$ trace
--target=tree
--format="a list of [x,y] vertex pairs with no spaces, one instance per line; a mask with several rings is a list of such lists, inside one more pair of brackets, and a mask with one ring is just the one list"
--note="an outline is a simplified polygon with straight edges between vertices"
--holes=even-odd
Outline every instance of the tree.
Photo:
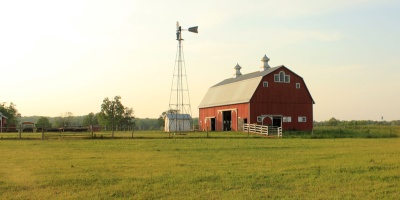
[[158,119],[157,117],[158,125],[160,128],[165,126],[164,121],[167,114],[179,114],[179,111],[178,110],[170,109],[169,110],[162,112],[162,113],[159,117]]
[[125,107],[124,109],[124,113],[123,118],[121,122],[121,126],[122,125],[129,128],[130,127],[134,126],[135,124],[135,120],[134,122],[135,117],[134,116],[134,112],[132,108]]
[[0,111],[3,115],[7,117],[7,126],[10,125],[14,125],[18,124],[18,117],[20,117],[20,115],[17,110],[15,106],[16,106],[15,104],[11,102],[7,107],[7,104],[5,103],[0,104]]
[[52,127],[52,124],[50,123],[48,118],[46,117],[41,117],[37,120],[36,125],[37,126]]
[[61,116],[56,118],[55,121],[55,125],[58,127],[67,127],[72,125],[72,121],[74,117],[72,113],[70,112],[64,112],[66,113],[62,113]]
[[140,130],[160,130],[161,128],[158,123],[158,119],[152,118],[137,118],[135,122],[136,127]]
[[340,120],[338,120],[333,117],[328,121],[328,123],[330,126],[334,126],[338,125],[339,121]]
[[97,125],[98,123],[97,116],[98,115],[93,113],[93,112],[89,113],[88,115],[84,116],[82,124],[84,126],[90,126]]
[[159,117],[158,119],[157,117],[157,120],[159,127],[163,127],[164,125],[165,115],[166,117],[167,112],[168,112],[170,111],[166,111],[162,112],[162,113]]
[[160,115],[158,119],[157,118],[158,125],[159,127],[163,127],[165,124],[165,120],[164,122],[165,118],[164,120],[165,115]]
[[103,125],[111,126],[112,130],[112,137],[114,137],[114,131],[117,125],[123,120],[125,112],[125,108],[122,104],[120,100],[122,98],[119,96],[115,96],[113,101],[110,101],[108,97],[104,99],[102,104],[101,107],[101,111],[98,116],[100,117],[99,122],[103,122]]

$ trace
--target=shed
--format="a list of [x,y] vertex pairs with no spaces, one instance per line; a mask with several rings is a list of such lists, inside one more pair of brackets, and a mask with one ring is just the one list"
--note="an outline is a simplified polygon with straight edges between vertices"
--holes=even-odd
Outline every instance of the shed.
[[3,131],[4,128],[7,122],[7,120],[8,118],[0,112],[0,132],[5,132],[5,130]]
[[33,132],[34,126],[35,128],[35,123],[31,122],[23,122],[21,123],[22,129],[22,131],[25,132]]
[[190,115],[188,114],[177,114],[169,113],[171,114],[166,114],[165,118],[165,122],[164,131],[167,132],[180,132],[191,131],[191,124],[192,119]]

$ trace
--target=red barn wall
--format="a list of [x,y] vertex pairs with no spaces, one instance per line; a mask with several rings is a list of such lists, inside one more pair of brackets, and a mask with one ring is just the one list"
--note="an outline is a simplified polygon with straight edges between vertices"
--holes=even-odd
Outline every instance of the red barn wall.
[[244,104],[236,104],[220,106],[205,108],[200,108],[199,111],[199,129],[202,130],[209,130],[211,129],[210,124],[210,122],[205,123],[206,119],[207,118],[211,117],[215,117],[216,123],[216,131],[222,131],[223,127],[223,119],[222,112],[220,111],[228,110],[232,110],[231,115],[232,119],[231,126],[233,131],[237,131],[238,126],[238,122],[239,116],[241,119],[248,118],[249,114],[248,115],[249,108],[247,103]]
[[[282,122],[283,130],[311,130],[313,126],[313,100],[302,78],[297,75],[286,68],[283,67],[264,77],[257,88],[250,102],[250,110],[251,114],[249,123],[257,123],[257,116],[264,115],[276,115],[291,116],[291,122]],[[286,75],[290,75],[290,83],[276,82],[274,80],[274,74],[278,74],[282,71],[284,71]],[[306,122],[298,122],[298,116],[306,116]],[[264,81],[268,81],[268,87],[263,86]],[[270,123],[270,119],[265,119],[264,124]],[[296,83],[300,83],[300,88],[296,89]]]

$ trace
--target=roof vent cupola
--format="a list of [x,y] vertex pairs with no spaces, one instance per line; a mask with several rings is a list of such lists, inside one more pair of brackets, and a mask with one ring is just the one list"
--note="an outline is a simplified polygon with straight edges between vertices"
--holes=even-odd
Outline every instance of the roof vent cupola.
[[234,78],[236,78],[242,75],[240,71],[241,67],[238,63],[234,68],[236,71],[235,75],[234,73]]
[[270,60],[265,54],[261,61],[263,62],[263,65],[260,67],[260,71],[264,71],[270,68],[269,64],[268,63],[269,59]]

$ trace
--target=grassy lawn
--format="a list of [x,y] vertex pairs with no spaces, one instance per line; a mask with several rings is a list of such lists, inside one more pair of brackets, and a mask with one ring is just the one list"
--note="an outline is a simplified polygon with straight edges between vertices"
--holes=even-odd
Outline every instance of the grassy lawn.
[[[126,134],[125,139],[69,139],[50,135],[46,140],[34,139],[21,140],[8,138],[5,134],[0,141],[0,199],[182,199],[262,199],[266,198],[287,199],[397,199],[400,195],[400,138],[358,139],[349,138],[339,139],[265,138],[253,135],[247,138],[247,134],[230,132],[218,133],[211,133],[207,139],[205,133],[190,133],[169,138],[165,133],[153,132],[135,132],[135,139],[129,139],[130,133],[115,133]],[[41,134],[33,134],[31,138],[41,138]]]

